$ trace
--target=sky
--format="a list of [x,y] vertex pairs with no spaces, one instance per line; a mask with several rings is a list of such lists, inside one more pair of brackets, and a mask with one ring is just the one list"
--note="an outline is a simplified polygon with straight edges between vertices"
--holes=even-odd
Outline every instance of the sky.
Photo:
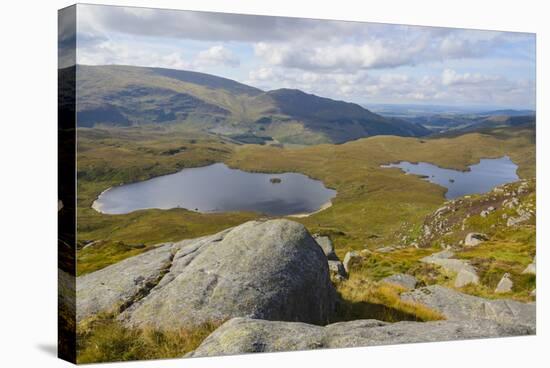
[[364,104],[418,104],[535,109],[536,58],[535,34],[371,23],[244,15],[79,4],[77,10],[77,63],[89,65],[117,64],[192,70],[221,76],[263,89],[295,88],[322,96]]

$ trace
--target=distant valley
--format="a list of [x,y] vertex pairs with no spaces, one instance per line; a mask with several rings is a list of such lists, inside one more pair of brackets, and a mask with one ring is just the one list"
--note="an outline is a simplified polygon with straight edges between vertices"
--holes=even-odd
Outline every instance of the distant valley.
[[408,105],[376,104],[372,106],[371,110],[387,118],[395,118],[407,121],[411,123],[419,124],[429,129],[433,134],[437,134],[447,132],[461,133],[470,132],[486,128],[490,129],[500,127],[512,127],[527,124],[534,125],[536,118],[536,113],[534,110],[522,109],[497,109],[493,110],[471,107],[438,106]]

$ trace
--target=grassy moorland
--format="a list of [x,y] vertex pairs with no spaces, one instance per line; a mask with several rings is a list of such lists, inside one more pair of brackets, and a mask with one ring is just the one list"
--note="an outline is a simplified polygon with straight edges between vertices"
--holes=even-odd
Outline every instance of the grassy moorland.
[[[397,273],[407,273],[415,276],[421,285],[440,284],[453,288],[454,276],[437,266],[423,263],[419,259],[441,250],[441,244],[457,244],[468,230],[488,234],[491,239],[475,247],[458,250],[455,257],[469,261],[478,271],[481,284],[464,286],[460,291],[489,298],[505,297],[525,301],[533,300],[529,293],[535,286],[535,276],[521,273],[535,256],[535,228],[534,219],[520,226],[506,227],[506,218],[513,215],[513,210],[502,207],[484,217],[478,211],[496,198],[494,194],[470,196],[450,214],[465,221],[456,223],[452,233],[442,234],[420,249],[411,245],[421,242],[423,226],[434,211],[446,204],[443,188],[414,176],[404,175],[399,169],[381,169],[380,165],[401,160],[430,162],[445,167],[463,170],[483,158],[507,155],[519,166],[519,176],[532,179],[535,173],[534,128],[505,128],[461,135],[424,139],[381,136],[335,145],[328,144],[305,147],[275,147],[256,145],[239,145],[216,136],[173,128],[141,128],[118,129],[79,129],[78,162],[78,275],[91,272],[152,248],[155,244],[210,234],[264,215],[252,213],[202,214],[182,209],[162,210],[144,210],[122,215],[101,214],[90,208],[96,197],[108,187],[174,172],[183,168],[200,166],[222,161],[233,167],[256,172],[300,172],[320,180],[338,192],[330,208],[307,217],[292,218],[303,223],[311,232],[329,235],[341,260],[347,251],[358,250],[362,258],[351,266],[348,279],[335,284],[341,298],[334,322],[368,318],[390,321],[408,320],[425,321],[443,319],[442,315],[420,304],[403,301],[399,296],[404,289],[379,282],[382,278]],[[196,348],[220,323],[213,322],[187,330],[169,331],[130,329],[111,316],[98,316],[78,324],[78,363],[179,357]],[[496,295],[493,289],[506,271],[515,283],[512,292]],[[531,209],[535,207],[534,178],[530,182],[528,193],[519,198],[520,206]],[[400,245],[391,252],[377,252],[378,247]]]
[[513,161],[519,165],[519,175],[524,178],[534,176],[535,152],[533,131],[529,128],[508,130],[504,129],[484,134],[474,133],[451,138],[423,139],[381,136],[358,140],[341,145],[321,145],[297,149],[287,149],[271,147],[247,146],[239,147],[227,162],[232,166],[251,171],[297,171],[321,180],[328,186],[336,189],[338,193],[330,208],[312,216],[295,220],[302,222],[313,232],[325,233],[335,240],[338,255],[343,256],[346,251],[353,249],[373,248],[395,244],[405,237],[409,243],[417,236],[424,217],[444,202],[444,189],[413,176],[404,175],[399,169],[384,169],[380,165],[403,160],[412,161],[425,161],[444,167],[463,170],[481,159],[509,155]]
[[[89,207],[101,192],[111,186],[145,179],[179,170],[186,167],[195,167],[222,161],[233,167],[255,172],[300,172],[320,180],[338,192],[332,207],[308,217],[294,219],[305,224],[310,231],[329,235],[335,243],[337,253],[341,258],[349,250],[373,249],[403,242],[412,242],[418,236],[424,218],[444,202],[444,189],[413,176],[404,175],[399,169],[383,169],[380,165],[401,160],[430,162],[447,168],[464,169],[484,158],[508,155],[518,164],[520,177],[533,177],[535,170],[534,128],[530,127],[505,128],[453,137],[426,139],[380,136],[362,139],[340,145],[327,144],[300,148],[289,148],[255,145],[238,145],[215,136],[170,128],[141,128],[119,129],[79,129],[78,155],[78,239],[81,248],[91,240],[100,242],[78,251],[78,274],[87,273],[141,252],[158,243],[206,235],[262,215],[249,213],[200,214],[182,209],[162,210],[144,210],[122,215],[106,215],[98,213]],[[399,269],[399,263],[392,259],[390,269]]]

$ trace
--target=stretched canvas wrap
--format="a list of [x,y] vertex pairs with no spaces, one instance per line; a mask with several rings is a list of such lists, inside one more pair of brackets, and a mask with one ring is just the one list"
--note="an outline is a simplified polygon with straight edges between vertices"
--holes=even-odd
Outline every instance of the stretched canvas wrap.
[[75,5],[59,11],[59,356],[78,363],[207,356],[487,338],[536,334],[535,35],[525,33],[92,5]]

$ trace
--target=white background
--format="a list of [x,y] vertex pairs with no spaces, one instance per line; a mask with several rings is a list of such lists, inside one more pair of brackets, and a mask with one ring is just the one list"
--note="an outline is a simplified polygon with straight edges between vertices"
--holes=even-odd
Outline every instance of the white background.
[[[72,4],[68,1],[11,1],[1,3],[0,88],[1,95],[0,130],[1,187],[0,220],[0,367],[61,367],[70,365],[56,358],[56,214],[57,198],[56,167],[57,9]],[[548,180],[549,138],[547,120],[549,111],[544,103],[549,101],[550,45],[549,9],[544,9],[545,1],[417,0],[381,0],[377,1],[355,0],[320,1],[316,0],[228,0],[134,1],[108,1],[115,5],[129,5],[334,19],[537,32],[537,38],[538,212],[538,258],[538,336],[460,342],[438,343],[293,353],[261,354],[220,358],[124,363],[127,367],[209,367],[213,366],[236,367],[356,366],[411,367],[497,367],[548,366],[550,358],[550,310],[548,306],[548,256],[549,226]]]

